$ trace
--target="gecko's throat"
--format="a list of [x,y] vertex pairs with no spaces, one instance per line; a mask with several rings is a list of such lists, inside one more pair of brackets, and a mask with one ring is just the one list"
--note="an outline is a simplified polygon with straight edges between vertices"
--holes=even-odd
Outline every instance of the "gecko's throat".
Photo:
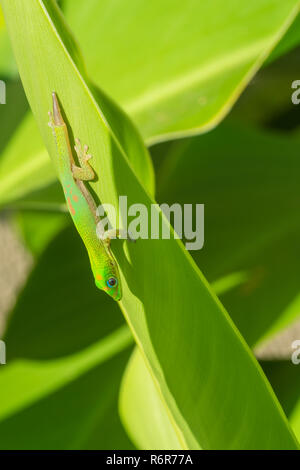
[[110,287],[108,282],[110,278],[109,277],[107,281],[103,280],[99,280],[95,277],[95,283],[98,289],[103,290],[111,297],[115,300],[117,301],[121,300],[122,296],[121,287],[119,282],[115,285]]

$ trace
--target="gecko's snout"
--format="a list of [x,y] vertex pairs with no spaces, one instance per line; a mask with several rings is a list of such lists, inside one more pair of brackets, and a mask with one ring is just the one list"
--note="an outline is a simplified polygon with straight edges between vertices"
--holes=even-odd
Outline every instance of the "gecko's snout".
[[52,94],[53,108],[53,117],[55,125],[60,126],[60,125],[64,125],[64,122],[62,117],[60,108],[57,97],[55,92],[53,90]]

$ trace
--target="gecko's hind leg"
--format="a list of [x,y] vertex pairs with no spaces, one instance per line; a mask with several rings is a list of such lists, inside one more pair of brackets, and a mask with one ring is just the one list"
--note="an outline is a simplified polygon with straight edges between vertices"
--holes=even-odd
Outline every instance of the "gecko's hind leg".
[[80,180],[85,181],[89,181],[94,179],[95,175],[93,168],[90,166],[89,161],[92,157],[88,152],[88,147],[86,144],[83,148],[79,139],[75,139],[76,144],[74,147],[77,154],[80,166],[76,166],[75,164],[72,164],[72,171],[74,178]]
[[132,237],[129,232],[123,229],[110,229],[105,231],[101,221],[97,223],[97,234],[98,238],[105,242],[109,247],[111,239],[121,238],[122,239],[126,239],[131,242],[135,242],[136,240],[132,238]]
[[118,238],[125,239],[131,242],[135,242],[136,240],[131,236],[130,232],[123,229],[111,229],[104,232],[104,237],[110,239],[114,239]]

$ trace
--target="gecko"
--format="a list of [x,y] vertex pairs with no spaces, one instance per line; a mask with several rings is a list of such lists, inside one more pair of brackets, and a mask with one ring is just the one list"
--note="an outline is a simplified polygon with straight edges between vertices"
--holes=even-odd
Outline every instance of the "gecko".
[[[100,218],[97,214],[97,206],[91,194],[85,184],[88,181],[92,181],[95,177],[95,173],[89,161],[92,157],[88,152],[88,145],[82,146],[80,140],[76,138],[74,147],[78,158],[79,166],[76,165],[71,148],[69,136],[66,124],[63,119],[57,97],[54,91],[52,95],[53,112],[48,113],[50,120],[48,124],[51,127],[56,146],[56,153],[53,159],[59,179],[63,189],[68,208],[76,228],[87,250],[96,286],[100,289],[105,291],[116,301],[121,300],[122,294],[121,284],[118,266],[111,251],[110,246],[111,239],[119,236],[123,231],[120,229],[104,230],[101,224]],[[126,236],[130,241],[134,241],[126,232]]]

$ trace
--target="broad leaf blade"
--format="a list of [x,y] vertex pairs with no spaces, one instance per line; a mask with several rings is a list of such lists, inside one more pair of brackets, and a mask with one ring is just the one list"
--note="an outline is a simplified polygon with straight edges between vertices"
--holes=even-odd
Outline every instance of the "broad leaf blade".
[[[136,347],[131,356],[123,376],[120,394],[120,414],[124,425],[132,439],[140,449],[162,449],[166,450],[185,449],[185,444],[181,437],[181,434],[171,416],[168,412],[168,407],[158,389],[155,385],[152,377],[138,348]],[[247,278],[245,273],[235,273],[218,280],[213,285],[214,291],[219,295],[243,283]]]
[[[247,88],[232,111],[231,116],[235,120],[244,122],[251,125],[263,127],[279,132],[296,130],[299,125],[299,106],[295,106],[292,100],[292,94],[297,91],[291,87],[296,78],[300,76],[300,48],[298,48],[260,70],[252,82]],[[278,92],[279,88],[281,91],[280,95]]]
[[[120,269],[124,294],[120,305],[175,422],[189,448],[296,448],[297,444],[289,429],[285,416],[252,354],[221,305],[212,293],[206,281],[178,240],[140,240],[134,246],[130,245],[123,251],[120,244],[116,244],[114,250]],[[94,158],[93,163],[100,180],[92,186],[101,203],[109,202],[118,208],[118,195],[128,195],[128,205],[138,202],[149,208],[152,201],[134,172],[124,149],[114,134],[92,94],[64,45],[63,38],[59,36],[47,8],[49,1],[28,0],[14,1],[1,0],[24,86],[33,111],[50,154],[56,151],[47,124],[47,112],[51,104],[50,91],[56,90],[74,135],[89,145]],[[168,227],[166,219],[159,213],[161,223]],[[143,153],[135,158],[145,158]]]
[[[118,415],[117,403],[118,389],[122,372],[130,351],[125,350],[109,358],[91,369],[72,381],[67,381],[60,387],[43,397],[42,396],[31,405],[8,417],[0,422],[0,449],[12,450],[79,449],[132,449],[133,447],[121,425]],[[22,364],[21,368],[14,370],[14,378],[8,379],[6,383],[12,388],[20,385],[20,375],[27,374],[28,379],[33,379],[29,364]],[[51,374],[49,364],[42,363],[40,369],[36,371],[38,375],[38,380],[43,381],[45,372]],[[68,378],[66,370],[64,379]]]
[[[95,289],[91,280],[88,258],[77,234],[69,228],[57,236],[39,258],[14,310],[10,316],[5,338],[7,346],[7,365],[0,368],[0,448],[5,449],[26,449],[113,448],[117,445],[131,447],[117,416],[117,399],[122,373],[130,352],[131,336],[122,319],[116,303],[110,302],[108,297]],[[56,261],[64,257],[65,269],[61,269]]]
[[193,257],[211,282],[237,271],[244,271],[248,274],[243,284],[224,295],[222,299],[235,323],[251,346],[287,325],[299,315],[298,301],[300,268],[298,264],[300,223],[297,216],[300,201],[299,190],[299,136],[288,137],[260,131],[229,121],[207,135],[177,142],[169,150],[158,174],[158,198],[161,203],[205,203],[205,243],[202,250],[192,252]]
[[[300,383],[299,364],[293,364],[289,359],[284,361],[263,361],[262,366],[264,370],[288,417],[292,428],[300,443],[300,399],[299,395]],[[291,350],[292,354],[295,350]]]
[[168,450],[183,449],[184,445],[181,439],[180,432],[176,434],[177,429],[167,412],[167,408],[153,382],[151,375],[148,371],[142,356],[138,349],[135,348],[125,371],[120,392],[120,412],[123,423],[129,434],[140,449],[161,450]]
[[55,173],[47,152],[43,149],[42,140],[38,131],[36,123],[28,113],[17,129],[13,137],[4,150],[0,163],[0,178],[1,180],[0,193],[1,206],[13,200],[16,200],[35,189],[49,185],[55,179]]
[[[299,2],[295,0],[283,2],[276,0],[258,0],[250,4],[234,0],[226,3],[226,9],[221,1],[205,2],[190,0],[184,4],[178,0],[143,2],[136,0],[129,3],[123,0],[85,0],[77,1],[75,9],[73,3],[68,0],[62,3],[65,14],[83,49],[89,72],[94,81],[118,101],[134,119],[143,135],[149,142],[170,137],[202,132],[216,124],[228,111],[261,63],[263,59],[285,31],[296,15]],[[153,179],[147,158],[134,159],[143,150],[136,139],[129,155],[133,160],[136,173],[153,189]],[[74,40],[70,40],[69,35],[66,39],[76,63],[83,73],[82,58]],[[25,194],[38,188],[33,177],[31,189],[26,183],[19,183],[19,194]],[[59,33],[66,28],[66,23],[60,14],[55,20]],[[8,191],[4,202],[14,202],[14,194]],[[29,156],[24,166],[30,166],[36,155]],[[40,152],[45,155],[42,146]],[[28,134],[27,140],[33,138]]]
[[4,21],[3,13],[0,6],[0,79],[5,79],[15,77],[17,74],[17,70],[11,47],[7,33]]
[[153,0],[149,2],[118,0],[80,0],[76,9],[72,0],[66,0],[63,5],[66,17],[82,48],[89,73],[93,80],[119,102],[132,117],[148,142],[202,132],[216,125],[227,113],[243,89],[296,16],[300,3],[295,0],[258,0],[250,2],[235,0],[227,0],[226,4],[220,0],[203,1],[193,0],[182,1],[178,0]]
[[298,14],[294,21],[286,33],[268,58],[266,62],[269,63],[275,60],[282,55],[299,45],[300,41],[300,15]]

